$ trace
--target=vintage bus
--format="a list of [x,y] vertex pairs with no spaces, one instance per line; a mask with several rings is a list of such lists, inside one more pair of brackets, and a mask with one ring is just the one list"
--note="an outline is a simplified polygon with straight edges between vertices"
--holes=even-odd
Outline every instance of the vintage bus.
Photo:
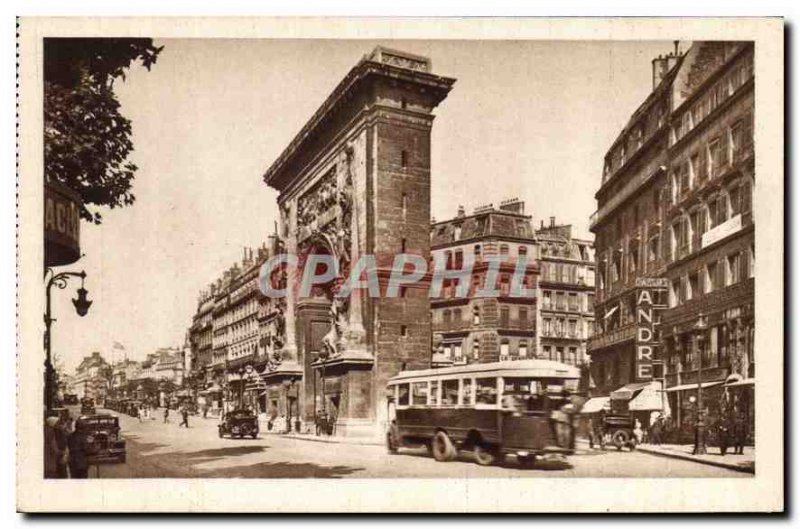
[[386,436],[387,449],[392,453],[405,446],[425,446],[437,461],[449,461],[456,458],[459,450],[471,451],[479,465],[490,465],[513,453],[523,466],[533,466],[536,456],[553,453],[570,454],[574,452],[574,398],[577,392],[580,374],[578,368],[549,360],[533,359],[458,366],[414,371],[403,371],[389,380],[387,391],[389,403],[389,426]]

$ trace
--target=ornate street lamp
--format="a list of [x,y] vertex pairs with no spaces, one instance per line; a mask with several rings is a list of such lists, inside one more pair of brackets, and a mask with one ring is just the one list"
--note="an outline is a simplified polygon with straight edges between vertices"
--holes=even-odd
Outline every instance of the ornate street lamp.
[[704,412],[703,409],[703,389],[702,385],[703,371],[703,345],[707,328],[707,322],[704,315],[700,313],[693,329],[695,334],[698,359],[697,390],[696,412],[695,433],[695,442],[693,450],[693,455],[702,455],[707,453],[706,448]]
[[50,275],[46,285],[46,309],[44,317],[45,325],[45,334],[44,338],[46,355],[45,364],[45,405],[48,412],[53,408],[53,395],[54,369],[52,364],[51,343],[51,328],[52,322],[56,321],[51,312],[51,288],[55,286],[62,290],[66,288],[70,277],[81,277],[81,286],[77,291],[78,297],[71,299],[78,315],[82,317],[86,315],[93,301],[87,299],[88,292],[84,287],[84,282],[86,275],[85,271],[77,272],[63,272],[56,274],[54,270],[48,267],[45,271],[45,279]]

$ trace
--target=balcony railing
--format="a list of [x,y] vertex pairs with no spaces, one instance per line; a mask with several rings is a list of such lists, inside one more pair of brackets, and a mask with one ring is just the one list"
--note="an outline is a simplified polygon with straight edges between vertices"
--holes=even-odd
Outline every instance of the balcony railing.
[[601,334],[595,334],[589,338],[588,344],[590,349],[600,349],[618,343],[625,341],[632,340],[635,338],[635,331],[636,327],[634,323],[629,323],[618,328]]

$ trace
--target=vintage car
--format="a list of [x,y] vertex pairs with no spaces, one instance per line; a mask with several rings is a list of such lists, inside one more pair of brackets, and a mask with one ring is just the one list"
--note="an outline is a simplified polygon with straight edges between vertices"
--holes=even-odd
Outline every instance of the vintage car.
[[224,414],[218,427],[219,438],[221,438],[227,435],[234,437],[240,437],[251,436],[254,440],[259,432],[259,427],[257,417],[251,410],[243,409],[237,409]]
[[75,431],[86,436],[88,447],[88,464],[122,463],[126,462],[126,441],[121,437],[118,418],[110,414],[94,414],[90,415],[81,415],[75,422]]
[[81,409],[80,411],[81,415],[89,415],[94,414],[96,410],[94,400],[90,398],[85,398],[81,400]]

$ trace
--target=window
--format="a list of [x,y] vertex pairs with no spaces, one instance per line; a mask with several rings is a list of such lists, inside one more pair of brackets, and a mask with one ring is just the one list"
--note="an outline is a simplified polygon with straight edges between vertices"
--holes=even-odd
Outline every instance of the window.
[[457,323],[461,321],[462,319],[462,312],[460,308],[457,308],[453,310],[453,321]]
[[409,404],[409,384],[399,384],[398,387],[398,405],[405,406]]
[[518,251],[518,253],[519,257],[524,258],[527,256],[527,247],[525,246],[519,246]]
[[551,305],[551,292],[549,291],[543,291],[543,301],[542,299],[544,309],[550,309]]
[[407,244],[406,238],[401,238],[401,246],[400,253],[406,253],[406,242]]
[[678,168],[679,190],[679,195],[682,197],[686,195],[690,190],[691,188],[691,180],[689,166],[689,161],[685,161],[680,164]]
[[445,309],[442,314],[443,323],[448,324],[451,322],[451,312],[449,309]]
[[677,280],[673,280],[670,286],[669,300],[669,304],[670,308],[676,307],[679,303],[680,293],[679,295],[680,289],[681,284],[679,279],[675,279]]
[[687,299],[691,300],[697,297],[701,294],[699,275],[698,272],[694,272],[688,275],[688,292]]
[[438,406],[439,402],[438,403],[439,395],[439,380],[431,380],[430,384],[429,405]]
[[475,305],[472,309],[473,317],[473,324],[477,324],[476,325],[481,323],[480,310],[479,306]]
[[510,312],[509,308],[504,306],[500,310],[500,326],[503,328],[508,328],[510,321]]
[[459,382],[456,378],[451,380],[442,380],[441,406],[454,406],[458,404],[459,386]]
[[509,353],[509,341],[506,337],[501,340],[500,349],[500,353],[501,359],[504,357],[508,357]]
[[719,280],[719,266],[717,262],[713,262],[706,265],[705,270],[705,293],[713,292],[721,288],[721,283]]
[[577,337],[577,321],[575,320],[569,320],[568,323],[568,332],[570,337]]
[[407,215],[407,195],[406,193],[402,193],[401,200],[401,207],[403,219],[405,220]]
[[578,294],[576,293],[570,293],[569,296],[569,310],[573,312],[575,312],[579,311]]
[[731,214],[732,217],[742,212],[742,185],[738,185],[733,188],[729,190],[729,199]]
[[527,340],[520,340],[519,345],[519,356],[523,358],[527,357],[528,349],[528,344]]
[[547,345],[544,345],[542,349],[542,353],[544,358],[547,359],[552,360],[551,354],[551,346]]
[[557,347],[556,348],[556,356],[555,360],[563,363],[565,359],[564,356],[564,348],[559,346]]
[[405,325],[401,325],[400,328],[400,335],[403,337],[407,337],[407,326]]
[[473,341],[472,351],[474,360],[478,360],[480,356],[480,342],[478,338],[475,338]]
[[726,286],[732,285],[738,283],[740,280],[741,269],[740,271],[741,258],[740,254],[736,253],[728,256],[727,259],[727,277]]
[[427,405],[428,401],[428,381],[422,382],[415,382],[411,384],[412,393],[411,397],[411,401],[412,405]]
[[474,259],[476,263],[480,261],[481,259],[481,245],[475,245],[474,248]]
[[520,307],[518,311],[519,317],[518,315],[520,325],[524,327],[526,327],[528,323],[528,312],[527,308],[523,307]]
[[401,167],[406,168],[408,164],[408,154],[406,150],[402,150],[401,153]]
[[500,247],[500,255],[503,256],[507,256],[509,252],[509,246],[506,244],[501,244]]
[[755,247],[754,243],[752,243],[749,250],[748,271],[748,277],[752,279],[755,275]]
[[648,247],[648,262],[656,261],[659,257],[660,237],[657,235],[649,240]]
[[569,347],[568,352],[568,354],[567,363],[571,365],[577,365],[578,363],[577,347]]
[[461,393],[460,404],[465,405],[474,405],[474,385],[472,379],[467,378],[461,380]]
[[553,331],[552,326],[552,320],[549,318],[543,318],[542,322],[543,328],[543,335],[546,336],[552,336]]
[[478,378],[476,381],[476,391],[475,400],[476,404],[496,405],[498,400],[497,383],[497,378]]

